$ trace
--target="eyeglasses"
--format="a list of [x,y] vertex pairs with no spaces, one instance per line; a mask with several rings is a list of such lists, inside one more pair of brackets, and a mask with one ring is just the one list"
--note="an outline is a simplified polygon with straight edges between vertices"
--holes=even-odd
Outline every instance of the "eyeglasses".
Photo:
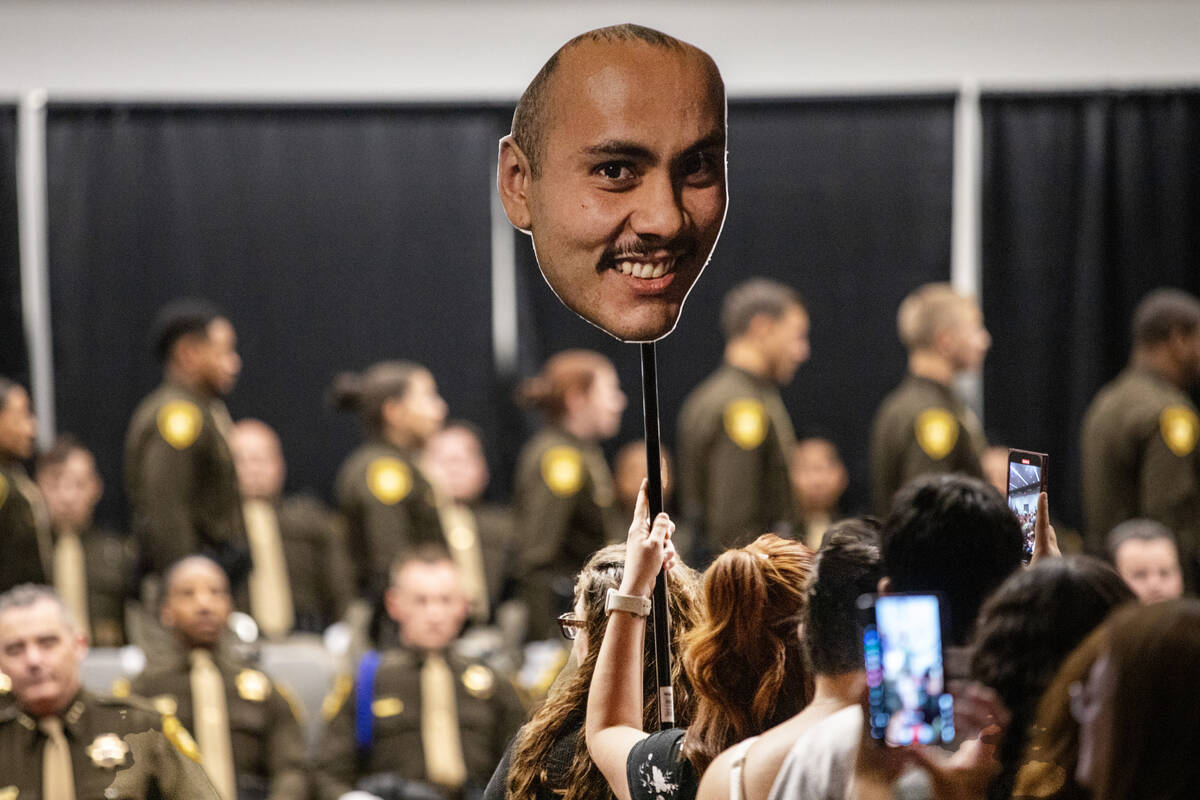
[[577,639],[578,629],[585,627],[585,621],[576,618],[572,612],[567,612],[557,617],[557,621],[564,639],[571,640]]

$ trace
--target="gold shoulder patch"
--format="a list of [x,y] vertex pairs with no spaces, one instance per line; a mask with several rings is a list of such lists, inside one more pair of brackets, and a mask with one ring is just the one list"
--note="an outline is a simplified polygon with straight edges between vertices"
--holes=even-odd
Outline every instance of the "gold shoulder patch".
[[113,697],[122,698],[128,698],[131,694],[131,684],[128,678],[120,677],[114,679],[110,688],[110,693]]
[[10,785],[5,787],[0,788],[0,800],[16,800],[19,796],[20,792],[18,787],[14,785]]
[[1165,408],[1160,414],[1160,428],[1163,439],[1168,447],[1176,456],[1183,457],[1190,455],[1193,451],[1200,436],[1200,421],[1197,417],[1196,413],[1186,406],[1176,405]]
[[244,669],[236,676],[235,685],[240,697],[251,702],[264,702],[271,690],[271,683],[265,674],[259,671],[251,669]]
[[939,461],[945,458],[955,447],[959,434],[959,423],[952,413],[946,409],[938,407],[925,410],[917,418],[915,424],[915,434],[917,443],[930,458]]
[[322,701],[322,717],[327,722],[331,721],[338,713],[353,690],[353,679],[349,674],[343,673],[338,675],[330,692]]
[[374,716],[380,718],[385,718],[399,715],[404,710],[404,703],[399,697],[385,697],[373,701],[371,705],[371,709]]
[[[8,483],[7,479],[4,475],[0,474],[0,507],[1,509],[4,505],[8,495]],[[0,800],[4,800],[1,797]]]
[[283,683],[276,681],[274,684],[275,691],[285,700],[297,722],[301,724],[302,726],[306,724],[307,712],[303,705],[291,689],[290,687]]
[[151,703],[158,712],[165,717],[170,716],[174,716],[177,712],[177,701],[172,695],[162,694],[151,699]]
[[163,734],[179,752],[198,763],[203,763],[201,754],[194,740],[175,715],[163,715]]
[[768,425],[766,412],[762,403],[751,398],[741,398],[732,401],[726,405],[723,415],[724,428],[730,439],[742,450],[755,450],[766,437]]
[[175,401],[165,404],[159,411],[157,417],[158,429],[164,440],[176,450],[184,450],[191,446],[197,438],[202,428],[203,422],[202,412],[195,404],[185,401]]
[[386,505],[394,505],[407,497],[412,488],[413,480],[411,467],[399,459],[390,457],[381,457],[371,462],[367,471],[367,485],[373,496]]
[[481,699],[487,699],[491,697],[495,684],[495,676],[491,669],[478,663],[467,668],[462,675],[462,682],[467,691],[472,695]]
[[578,449],[566,445],[549,448],[543,455],[540,464],[541,474],[546,485],[558,497],[569,497],[574,495],[582,488],[584,473],[582,455]]

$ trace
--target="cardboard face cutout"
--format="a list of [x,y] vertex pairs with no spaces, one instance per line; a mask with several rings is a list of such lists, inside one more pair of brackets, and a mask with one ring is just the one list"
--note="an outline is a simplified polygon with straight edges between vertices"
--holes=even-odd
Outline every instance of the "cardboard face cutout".
[[707,263],[719,235],[727,207],[725,148],[726,110],[723,83],[711,58],[691,45],[588,33],[563,49],[527,90],[514,121],[514,133],[501,141],[498,184],[508,218],[518,229],[531,234],[541,273],[561,302],[588,321],[622,341],[654,341],[672,332],[685,299]]

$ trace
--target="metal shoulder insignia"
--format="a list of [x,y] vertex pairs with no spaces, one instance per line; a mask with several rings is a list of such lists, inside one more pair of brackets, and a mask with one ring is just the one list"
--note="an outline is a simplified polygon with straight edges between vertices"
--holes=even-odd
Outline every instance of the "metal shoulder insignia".
[[461,678],[464,688],[472,695],[481,699],[489,699],[493,693],[495,685],[495,675],[491,669],[481,664],[473,664],[464,671]]
[[371,710],[373,715],[378,718],[385,718],[399,715],[403,712],[404,704],[401,698],[393,696],[389,696],[374,700],[371,704]]
[[565,498],[575,495],[582,488],[584,473],[582,455],[578,449],[565,445],[550,448],[543,454],[540,463],[540,469],[543,480],[552,493],[559,497]]
[[271,691],[271,683],[265,674],[257,670],[249,669],[244,669],[236,675],[235,684],[238,693],[241,698],[252,702],[264,702]]
[[129,679],[125,677],[120,677],[113,680],[110,690],[112,696],[118,698],[127,698],[131,695],[132,691],[131,683]]
[[350,674],[342,673],[336,677],[332,690],[325,697],[322,702],[322,716],[326,722],[331,721],[338,714],[353,690],[353,679]]
[[14,785],[8,785],[10,786],[0,787],[0,800],[17,800],[19,796],[20,792],[19,788]]
[[943,460],[954,448],[959,438],[959,423],[953,414],[945,408],[936,407],[927,409],[919,414],[915,421],[914,430],[917,443],[927,456],[936,461]]
[[1191,454],[1195,448],[1200,434],[1200,420],[1192,409],[1182,405],[1174,405],[1166,408],[1160,413],[1160,432],[1165,443],[1172,453],[1179,457],[1185,457]]
[[400,459],[389,457],[383,457],[373,460],[369,465],[367,471],[367,486],[372,495],[378,500],[386,505],[394,505],[408,496],[412,489],[413,479],[411,467]]
[[185,450],[195,442],[203,426],[203,416],[199,407],[189,401],[173,401],[163,405],[157,415],[157,427],[164,440],[175,450]]
[[164,717],[173,716],[178,712],[177,700],[172,695],[166,694],[162,694],[152,698],[151,703],[155,709]]
[[164,715],[162,720],[163,726],[163,734],[167,739],[179,752],[197,763],[202,764],[202,757],[194,740],[175,715]]
[[725,407],[723,414],[724,429],[731,440],[742,450],[753,450],[760,446],[766,437],[768,426],[766,410],[762,403],[752,398],[739,398],[728,403]]

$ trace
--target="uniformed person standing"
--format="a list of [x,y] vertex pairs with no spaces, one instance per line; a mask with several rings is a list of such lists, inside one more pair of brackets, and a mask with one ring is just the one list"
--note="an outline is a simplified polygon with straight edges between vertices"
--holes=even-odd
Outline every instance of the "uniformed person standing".
[[991,343],[978,303],[971,297],[958,293],[947,283],[932,283],[916,289],[903,300],[898,311],[898,334],[908,353],[908,371],[902,383],[886,397],[876,413],[871,434],[872,499],[876,515],[886,517],[896,490],[917,476],[928,473],[958,472],[982,478],[981,458],[988,445],[978,418],[953,390],[953,381],[961,374],[979,372]]
[[23,463],[32,456],[36,437],[36,419],[32,413],[28,392],[21,386],[0,375],[0,539],[4,544],[4,557],[0,559],[0,592],[22,583],[45,583],[50,571],[50,561],[53,546],[47,510],[41,493],[28,476]]
[[93,454],[74,436],[61,435],[51,449],[39,455],[37,462],[37,482],[46,500],[53,531],[52,579],[54,587],[86,633],[92,646],[119,647],[128,643],[126,623],[127,609],[132,615],[136,608],[126,605],[135,601],[137,593],[136,577],[137,553],[131,537],[94,526],[93,514],[105,488],[97,471]]
[[233,325],[209,305],[192,299],[171,303],[158,314],[155,324],[156,352],[164,369],[163,383],[142,401],[134,413],[125,439],[125,479],[131,507],[133,530],[151,572],[160,576],[170,564],[189,554],[200,552],[212,557],[227,571],[237,588],[244,582],[249,566],[234,465],[226,437],[233,423],[221,398],[232,390],[241,367]]
[[423,797],[478,798],[510,740],[525,719],[523,709],[510,681],[483,664],[455,654],[452,646],[469,612],[458,569],[444,549],[424,548],[402,554],[393,571],[393,583],[387,593],[387,612],[398,625],[400,648],[367,654],[353,678],[343,678],[325,703],[327,727],[317,755],[317,793],[320,800],[335,800],[355,788],[380,797]]
[[399,553],[418,544],[445,543],[434,490],[418,465],[420,447],[443,426],[447,409],[431,373],[421,365],[402,361],[379,362],[361,374],[343,373],[337,377],[331,395],[336,409],[357,411],[364,426],[367,440],[345,460],[337,476],[335,489],[339,508],[347,522],[347,542],[360,596],[374,604],[379,603],[388,584],[388,567]]
[[502,600],[514,569],[513,520],[511,508],[486,502],[484,497],[490,478],[480,431],[470,422],[456,420],[449,423],[426,443],[421,462],[439,494],[439,510],[451,555],[459,566],[471,601],[471,618],[478,622],[488,622]]
[[177,638],[177,649],[169,655],[162,653],[151,654],[144,672],[132,681],[133,693],[149,698],[162,713],[175,715],[196,736],[206,772],[223,800],[290,800],[307,797],[306,747],[299,717],[299,705],[287,688],[230,655],[222,640],[232,608],[227,577],[215,562],[203,556],[189,556],[173,566],[165,576],[161,621]]
[[1148,294],[1135,309],[1132,328],[1133,346],[1129,367],[1098,392],[1084,418],[1081,441],[1083,502],[1088,550],[1103,556],[1105,538],[1114,526],[1132,518],[1150,518],[1177,533],[1185,579],[1191,592],[1200,587],[1200,417],[1186,390],[1200,382],[1200,299],[1179,290],[1159,289]]
[[345,534],[330,510],[313,497],[299,495],[283,497],[286,469],[281,444],[275,430],[257,419],[243,419],[236,423],[230,442],[235,460],[252,563],[249,585],[250,610],[263,634],[276,640],[294,633],[321,634],[328,626],[340,620],[354,596],[349,560],[345,547]]
[[594,551],[620,537],[624,523],[616,514],[612,474],[598,443],[617,434],[626,402],[613,364],[601,354],[585,350],[567,350],[550,357],[539,374],[526,380],[519,389],[518,402],[541,412],[546,425],[523,447],[516,466],[514,506],[518,550],[517,561],[521,584],[520,595],[528,610],[528,639],[553,639],[558,635],[557,616],[572,609],[574,576]]
[[696,540],[695,563],[705,563],[725,549],[744,545],[766,531],[789,537],[798,528],[788,472],[788,459],[795,440],[794,427],[778,390],[792,380],[798,367],[809,358],[809,316],[798,293],[779,283],[761,278],[748,280],[729,291],[722,302],[721,327],[726,343],[722,366],[689,393],[678,419],[679,491],[683,519],[692,526]]
[[80,664],[87,650],[86,638],[52,589],[24,584],[0,596],[0,670],[11,679],[13,701],[0,708],[0,797],[16,800],[143,800],[160,797],[181,800],[219,800],[200,765],[195,743],[176,717],[159,713],[136,700],[99,696],[81,688]]

